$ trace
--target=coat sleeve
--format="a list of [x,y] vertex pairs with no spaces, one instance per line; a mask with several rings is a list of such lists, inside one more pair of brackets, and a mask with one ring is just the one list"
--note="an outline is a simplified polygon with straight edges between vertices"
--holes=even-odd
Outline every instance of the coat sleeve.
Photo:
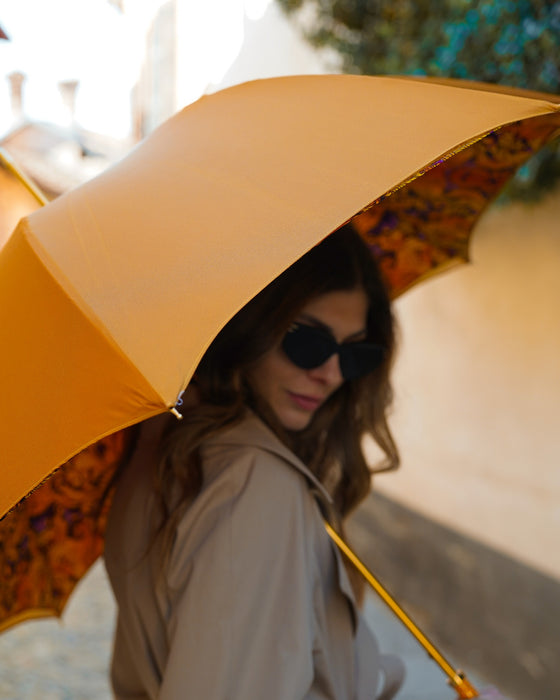
[[138,674],[137,664],[134,663],[134,655],[130,649],[123,631],[121,623],[120,612],[117,612],[115,635],[113,650],[113,655],[110,674],[114,697],[118,700],[149,700],[149,696]]
[[251,697],[272,700],[292,700],[305,698],[313,680],[313,651],[315,632],[313,597],[316,573],[310,534],[320,521],[303,478],[292,469],[257,451],[244,453],[204,490],[180,526],[171,559],[169,572],[170,612],[168,628],[169,654],[159,700],[177,700],[187,698],[214,700],[246,700]]

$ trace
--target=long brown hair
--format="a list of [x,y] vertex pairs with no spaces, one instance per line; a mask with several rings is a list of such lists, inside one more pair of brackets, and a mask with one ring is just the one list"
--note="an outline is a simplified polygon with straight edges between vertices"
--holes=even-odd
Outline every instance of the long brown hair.
[[[199,398],[198,406],[185,413],[184,420],[174,425],[163,443],[161,460],[157,468],[156,483],[162,506],[162,530],[171,530],[185,508],[198,493],[202,485],[201,445],[211,435],[241,420],[248,405],[254,410],[331,491],[338,513],[345,518],[370,491],[372,472],[395,468],[398,464],[398,453],[387,423],[387,413],[392,397],[389,375],[395,348],[395,324],[388,295],[370,251],[351,225],[347,224],[330,235],[287,269],[239,311],[218,334],[199,364],[194,379]],[[280,340],[303,306],[311,299],[332,291],[363,288],[368,298],[367,341],[381,345],[385,350],[385,360],[376,370],[364,377],[345,382],[318,411],[308,427],[298,433],[289,433],[280,426],[271,411],[257,396],[253,396],[245,379],[247,370]],[[368,466],[363,449],[363,435],[370,435],[385,455],[383,462],[374,468]]]

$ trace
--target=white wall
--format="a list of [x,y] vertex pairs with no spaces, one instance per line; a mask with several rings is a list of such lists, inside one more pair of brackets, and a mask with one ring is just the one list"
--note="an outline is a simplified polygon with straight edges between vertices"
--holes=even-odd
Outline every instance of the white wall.
[[211,92],[245,81],[282,75],[325,72],[324,64],[315,51],[304,41],[273,0],[209,0],[203,3],[198,0],[176,0],[177,10],[177,108],[181,108],[204,93]]
[[288,20],[275,2],[271,2],[262,17],[255,19],[245,16],[244,21],[244,40],[240,52],[220,82],[211,89],[221,89],[247,80],[295,74],[314,74],[327,72],[327,66],[314,49],[304,41],[294,27]]
[[404,460],[399,473],[377,478],[376,487],[420,512],[457,529],[560,579],[560,194],[559,190],[538,206],[515,205],[490,209],[481,221],[472,242],[472,264],[455,269],[408,292],[396,304],[402,330],[402,347],[395,374],[396,402],[392,423]]

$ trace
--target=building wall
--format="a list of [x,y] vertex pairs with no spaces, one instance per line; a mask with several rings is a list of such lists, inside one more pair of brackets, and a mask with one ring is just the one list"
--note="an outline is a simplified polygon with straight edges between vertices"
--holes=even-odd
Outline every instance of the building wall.
[[306,43],[274,2],[261,0],[262,12],[253,16],[249,15],[243,0],[214,1],[203,3],[198,0],[162,0],[147,29],[143,67],[134,100],[134,119],[136,135],[140,138],[146,135],[169,116],[205,94],[250,80],[290,74],[326,72],[325,64],[315,51]]
[[145,52],[137,83],[133,91],[132,102],[134,138],[140,140],[177,111],[177,75],[176,56],[177,52],[176,29],[176,0],[169,0],[161,5],[154,14],[146,30],[145,41]]
[[217,85],[211,89],[221,89],[247,80],[295,74],[317,74],[329,72],[326,56],[322,56],[308,44],[303,39],[275,2],[271,2],[262,16],[255,20],[245,16],[243,30],[243,43],[237,56]]
[[399,472],[376,479],[377,488],[402,504],[560,580],[560,443],[558,436],[560,425],[560,191],[556,191],[538,205],[513,205],[491,208],[480,222],[472,241],[472,264],[455,269],[408,292],[396,304],[402,335],[400,356],[395,371],[396,400],[392,423],[404,460]]

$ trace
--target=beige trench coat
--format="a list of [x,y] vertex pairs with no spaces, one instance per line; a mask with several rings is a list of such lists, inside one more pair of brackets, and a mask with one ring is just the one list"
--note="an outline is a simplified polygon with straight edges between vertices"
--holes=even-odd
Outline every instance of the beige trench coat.
[[[250,414],[244,422],[210,440],[203,451],[204,488],[180,521],[168,567],[162,572],[160,548],[149,548],[154,501],[150,466],[153,460],[152,443],[142,434],[137,450],[119,484],[108,522],[105,562],[119,608],[112,666],[112,683],[116,699],[205,700],[370,700],[380,696],[384,664],[376,643],[357,610],[350,584],[339,554],[326,534],[317,503],[310,491],[310,485],[329,500],[321,484],[257,417]],[[389,689],[383,697],[394,697]]]

